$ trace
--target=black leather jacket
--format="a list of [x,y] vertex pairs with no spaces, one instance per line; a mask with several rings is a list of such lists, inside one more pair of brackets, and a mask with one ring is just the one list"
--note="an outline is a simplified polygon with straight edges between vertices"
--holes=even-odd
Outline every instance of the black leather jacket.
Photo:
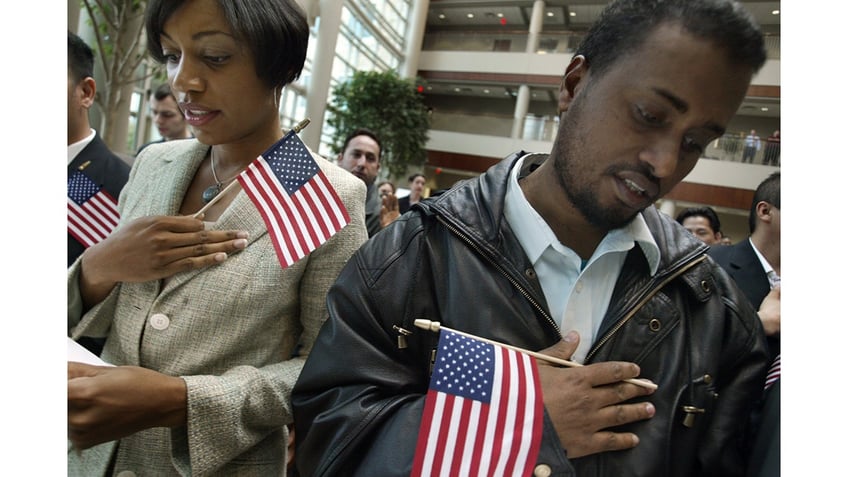
[[[413,319],[424,318],[476,335],[533,350],[549,347],[560,338],[534,271],[502,215],[508,172],[518,155],[513,155],[483,174],[415,207],[364,245],[351,259],[328,294],[330,318],[322,329],[293,392],[297,466],[300,476],[409,476],[429,377],[430,360],[438,334],[414,328]],[[653,206],[642,213],[661,251],[659,271],[651,277],[640,247],[634,247],[628,255],[599,333],[586,362],[620,360],[638,363],[644,376],[660,386],[654,394],[645,398],[656,405],[654,418],[624,427],[640,436],[640,444],[632,450],[602,453],[569,461],[547,416],[537,464],[546,466],[554,476],[732,476],[744,474],[744,457],[740,451],[751,405],[762,390],[767,363],[765,336],[755,311],[721,268],[705,256],[707,247]],[[684,406],[697,407],[691,427],[684,426]],[[406,337],[396,327],[413,332]]]

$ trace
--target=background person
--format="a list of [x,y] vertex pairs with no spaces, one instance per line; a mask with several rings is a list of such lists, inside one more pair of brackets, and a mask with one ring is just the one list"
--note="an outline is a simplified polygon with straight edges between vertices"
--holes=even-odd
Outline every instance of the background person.
[[719,218],[715,211],[710,207],[694,207],[685,209],[678,214],[676,221],[707,245],[711,245],[720,244],[723,236],[720,228],[721,226]]
[[410,192],[407,196],[398,199],[400,213],[402,214],[409,210],[411,206],[424,198],[423,193],[426,182],[426,177],[420,173],[415,173],[408,177]]
[[[93,51],[82,39],[68,31],[68,163],[67,170],[68,178],[80,171],[116,201],[128,179],[130,166],[111,151],[105,143],[90,125],[89,110],[94,103],[96,92],[96,83],[93,78],[94,58]],[[68,231],[67,236],[67,267],[71,266],[88,246]],[[78,342],[97,356],[102,352],[103,339],[83,337]],[[70,195],[72,186],[70,180],[68,186]]]
[[750,133],[745,137],[744,141],[744,145],[742,158],[741,162],[746,163],[744,162],[752,163],[754,157],[759,150],[761,146],[760,137],[756,134],[756,130],[751,129]]
[[[94,61],[93,51],[80,37],[68,31],[68,162],[67,171],[68,177],[77,171],[82,171],[113,198],[117,199],[128,178],[130,166],[113,153],[90,125],[89,110],[93,106],[96,93],[96,83],[93,77]],[[68,249],[67,262],[68,267],[82,254],[86,247],[69,232],[67,236]]]
[[381,197],[389,195],[396,195],[396,189],[394,184],[390,181],[383,181],[378,184],[378,192]]
[[171,140],[192,138],[192,135],[187,122],[183,113],[180,109],[168,83],[158,86],[151,96],[150,103],[150,111],[155,125],[161,137],[159,140],[150,142],[142,146],[135,155],[137,155],[146,147],[150,144],[163,142]]
[[763,163],[765,165],[779,166],[780,150],[780,130],[775,130],[771,136],[766,139],[766,145],[764,154]]
[[[767,365],[765,338],[755,312],[727,274],[706,256],[707,247],[652,205],[693,170],[705,147],[724,133],[766,57],[762,34],[739,3],[721,0],[619,1],[610,3],[565,70],[559,94],[559,129],[550,154],[520,152],[509,156],[476,179],[464,181],[434,199],[423,201],[359,249],[343,270],[328,296],[329,315],[293,392],[298,468],[301,475],[410,475],[438,334],[414,328],[413,320],[424,318],[467,333],[586,364],[577,368],[560,368],[537,363],[545,414],[537,467],[539,475],[741,476],[747,459],[740,445],[754,397],[760,392]],[[640,376],[659,385],[654,393],[620,380]],[[493,459],[487,447],[480,459]]]
[[68,273],[68,321],[72,339],[85,335],[106,337],[102,358],[115,368],[68,362],[68,434],[73,446],[68,453],[68,475],[285,475],[288,426],[293,420],[289,394],[326,314],[326,292],[342,266],[366,238],[363,209],[365,188],[359,180],[319,156],[313,156],[349,212],[351,222],[304,258],[282,269],[266,226],[256,206],[240,187],[223,194],[200,220],[191,217],[205,205],[204,192],[224,179],[228,182],[283,136],[278,108],[282,88],[299,77],[305,60],[309,31],[305,16],[295,0],[150,0],[145,15],[149,54],[166,65],[168,79],[197,138],[150,145],[137,159],[119,205],[122,222],[110,238],[88,249]]
[[755,191],[749,214],[750,237],[728,247],[714,247],[709,252],[711,256],[735,281],[758,313],[767,337],[771,365],[764,383],[762,395],[758,396],[751,418],[752,423],[750,437],[744,440],[750,445],[751,457],[747,476],[770,477],[780,475],[780,324],[781,315],[780,300],[781,252],[780,172],[772,174],[760,183]]
[[365,128],[360,128],[351,132],[346,138],[340,153],[337,158],[337,164],[363,181],[367,188],[365,210],[365,219],[369,237],[374,235],[382,229],[380,221],[381,198],[374,183],[380,168],[380,159],[382,147],[376,133]]

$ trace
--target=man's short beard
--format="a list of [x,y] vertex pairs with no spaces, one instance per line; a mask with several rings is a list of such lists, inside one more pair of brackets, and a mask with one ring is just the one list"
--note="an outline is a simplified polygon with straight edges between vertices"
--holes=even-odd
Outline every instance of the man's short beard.
[[[601,177],[592,178],[593,182],[580,181],[581,173],[573,159],[576,154],[582,154],[588,150],[584,138],[578,135],[580,118],[583,112],[581,108],[586,97],[590,92],[587,86],[581,96],[573,101],[564,117],[557,140],[559,153],[555,159],[554,166],[559,182],[570,202],[590,224],[603,230],[613,230],[627,225],[638,213],[625,212],[620,209],[605,208],[598,202],[598,193]],[[616,167],[612,166],[603,174],[613,174]],[[583,158],[588,161],[592,158]]]

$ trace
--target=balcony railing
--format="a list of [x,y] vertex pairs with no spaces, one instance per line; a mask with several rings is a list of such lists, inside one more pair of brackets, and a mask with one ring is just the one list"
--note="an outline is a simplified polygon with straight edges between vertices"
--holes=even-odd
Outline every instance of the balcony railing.
[[[780,143],[771,141],[764,137],[759,137],[759,148],[753,140],[750,148],[746,148],[746,133],[729,133],[711,142],[702,154],[702,158],[724,161],[741,162],[764,165],[780,166]],[[511,136],[514,119],[510,116],[494,114],[481,114],[475,115],[435,111],[431,118],[431,129],[461,133],[508,138]],[[525,119],[521,140],[553,142],[558,131],[559,119],[556,115],[541,116],[527,115]]]
[[766,165],[780,166],[780,140],[775,141],[771,138],[759,138],[755,140],[746,139],[746,133],[726,134],[712,142],[704,152],[702,157],[710,159]]

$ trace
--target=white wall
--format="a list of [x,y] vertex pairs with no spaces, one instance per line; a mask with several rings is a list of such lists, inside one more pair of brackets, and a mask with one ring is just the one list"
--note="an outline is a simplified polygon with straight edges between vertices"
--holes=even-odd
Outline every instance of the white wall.
[[[571,54],[536,54],[505,52],[433,51],[422,51],[419,62],[419,70],[461,72],[515,74],[525,74],[562,76],[572,56]],[[780,60],[767,60],[766,64],[754,78],[751,84],[780,86]]]

